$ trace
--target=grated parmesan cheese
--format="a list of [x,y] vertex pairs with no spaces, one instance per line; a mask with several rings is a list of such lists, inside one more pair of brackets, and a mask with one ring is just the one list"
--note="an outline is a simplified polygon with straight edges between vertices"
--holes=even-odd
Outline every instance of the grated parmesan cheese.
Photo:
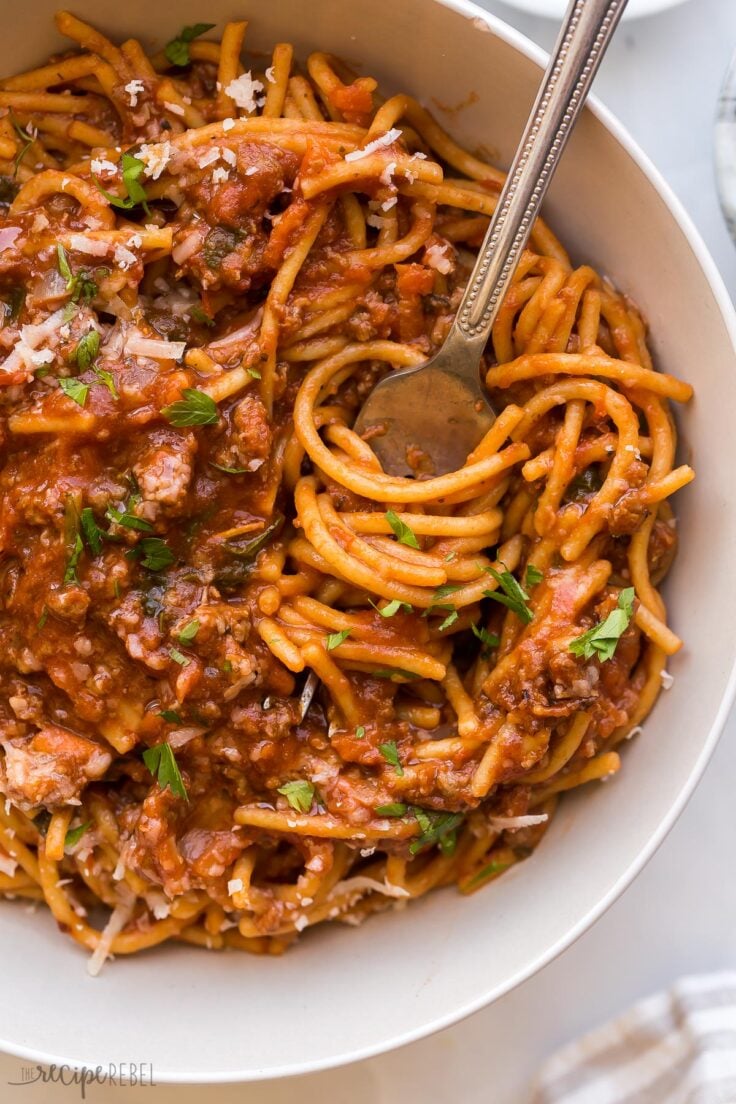
[[227,118],[222,121],[222,130],[226,133],[232,129],[235,125],[235,120],[231,118]]
[[179,116],[184,116],[185,112],[184,108],[177,104],[170,102],[164,100],[164,106],[169,112]]
[[145,86],[142,80],[138,79],[133,79],[123,88],[128,95],[129,106],[136,107],[138,103],[138,96],[145,92]]
[[49,349],[41,349],[43,350],[33,351],[30,354],[30,360],[33,365],[37,367],[54,362],[55,357],[54,353]]
[[114,256],[114,261],[121,269],[126,270],[136,263],[137,259],[134,253],[120,243],[115,245]]
[[212,164],[220,158],[220,151],[218,147],[212,147],[203,154],[198,160],[198,166],[203,169]]
[[363,148],[349,152],[345,156],[345,161],[354,161],[365,157],[381,149],[392,145],[395,141],[401,137],[401,131],[393,127],[391,130],[370,142]]
[[522,828],[533,826],[546,822],[548,819],[548,814],[529,815],[525,815],[506,817],[501,816],[495,817],[489,817],[489,822],[493,828],[501,830],[516,830]]
[[391,186],[393,182],[392,177],[395,172],[398,164],[394,161],[388,163],[382,172],[379,178],[381,183],[387,186]]
[[264,86],[261,82],[253,79],[250,72],[246,72],[229,83],[225,89],[225,94],[232,99],[239,108],[251,112],[258,106],[256,94],[263,91]]
[[265,76],[266,80],[270,83],[276,83],[275,73],[274,70],[274,66],[272,65],[265,70]]
[[14,877],[18,864],[16,860],[3,854],[0,854],[0,872],[11,878]]
[[212,174],[212,181],[216,184],[225,182],[230,178],[229,170],[222,167],[217,167]]
[[674,677],[667,671],[664,668],[660,673],[661,680],[663,689],[668,690],[671,688],[674,683]]
[[237,162],[237,157],[234,151],[224,146],[221,151],[221,156],[225,163],[232,167],[235,167]]
[[244,886],[243,879],[238,878],[228,880],[227,886],[229,895],[232,895],[243,890]]
[[425,259],[427,264],[443,275],[449,274],[452,270],[452,263],[450,259],[447,255],[443,246],[438,244],[434,244],[425,250]]
[[109,173],[113,173],[117,171],[117,165],[109,160],[103,159],[93,158],[90,163],[91,172],[97,175]]
[[106,255],[108,248],[108,242],[87,237],[82,234],[73,234],[70,238],[70,246],[72,250],[94,256],[100,257]]
[[394,207],[397,203],[397,197],[395,196],[388,199],[381,203],[381,210],[387,211]]
[[172,155],[171,143],[167,141],[157,143],[143,144],[136,155],[144,164],[146,168],[146,174],[153,180],[158,179],[166,167]]

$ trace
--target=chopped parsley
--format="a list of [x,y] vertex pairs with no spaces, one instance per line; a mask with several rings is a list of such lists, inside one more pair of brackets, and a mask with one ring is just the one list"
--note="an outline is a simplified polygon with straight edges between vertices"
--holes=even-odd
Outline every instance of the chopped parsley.
[[162,789],[169,788],[174,795],[188,800],[188,795],[172,749],[168,743],[161,743],[147,749],[143,752],[143,761]]
[[478,871],[467,883],[468,888],[473,887],[492,877],[501,873],[514,864],[495,860],[487,864]]
[[88,821],[73,829],[70,829],[66,832],[64,842],[64,850],[67,851],[72,849],[80,840],[92,823]]
[[163,539],[155,537],[144,537],[137,546],[125,554],[130,558],[140,560],[142,566],[153,572],[160,571],[172,565],[175,561],[175,557]]
[[488,632],[485,628],[471,625],[472,632],[481,642],[483,646],[481,650],[481,657],[485,659],[492,649],[497,648],[500,643],[500,637],[496,634]]
[[216,24],[197,23],[197,24],[183,27],[182,31],[166,45],[164,52],[167,59],[172,65],[182,67],[188,65],[190,61],[189,45],[192,41],[213,28]]
[[110,371],[94,366],[93,370],[97,378],[108,390],[112,398],[117,400],[119,396],[113,376]]
[[65,585],[78,582],[77,567],[83,551],[83,543],[81,537],[78,532],[74,538],[66,566],[63,580]]
[[458,620],[459,614],[457,610],[453,609],[439,626],[439,631],[441,632],[450,627]]
[[215,319],[208,315],[200,305],[195,305],[191,307],[189,312],[192,319],[201,324],[211,327],[215,326]]
[[404,771],[399,758],[398,749],[395,741],[389,741],[380,745],[378,749],[387,763],[395,768],[395,773],[399,776],[403,776]]
[[94,557],[100,554],[105,533],[97,524],[95,519],[93,509],[86,507],[81,511],[80,518],[80,523],[82,534],[87,545]]
[[174,427],[184,427],[217,423],[219,416],[217,406],[212,398],[204,392],[194,388],[186,388],[182,393],[182,398],[163,408],[161,412]]
[[250,366],[247,370],[248,373],[252,378],[260,380],[262,377],[261,373],[256,369]]
[[365,737],[365,733],[366,731],[365,726],[361,725],[356,728],[355,733],[355,738],[361,739]]
[[96,187],[113,207],[128,210],[140,204],[148,215],[150,215],[145,188],[140,182],[140,178],[145,169],[145,162],[127,152],[122,154],[121,162],[122,174],[122,180],[126,195],[121,197],[107,191],[102,187],[96,177],[93,177]]
[[16,177],[20,166],[29,150],[35,140],[35,135],[29,130],[24,129],[16,119],[11,112],[10,117],[11,123],[14,130],[23,144],[20,149],[14,160],[13,180]]
[[249,470],[245,468],[232,467],[219,464],[213,461],[208,461],[209,465],[226,474],[232,474],[236,475],[241,474],[246,474]]
[[351,630],[347,629],[337,632],[328,634],[326,638],[326,647],[329,652],[340,646],[350,635]]
[[179,713],[176,710],[164,709],[158,715],[168,723],[177,724],[177,725],[181,723],[181,718]]
[[464,819],[463,814],[457,813],[440,813],[428,811],[412,805],[411,811],[416,818],[420,829],[420,835],[410,845],[409,849],[411,854],[416,854],[426,847],[438,844],[444,854],[451,854],[455,847],[457,829]]
[[636,588],[630,587],[621,590],[618,597],[617,606],[604,620],[570,642],[569,651],[576,656],[588,659],[597,657],[601,663],[610,660],[613,656],[620,638],[627,628],[633,615],[633,605]]
[[411,527],[401,520],[393,510],[388,510],[385,515],[386,520],[387,520],[399,543],[415,549],[419,550],[420,546],[416,536]]
[[79,370],[83,371],[90,367],[96,358],[98,354],[100,346],[100,336],[98,332],[93,329],[81,337],[76,347],[75,354],[76,363]]
[[521,586],[512,573],[507,570],[499,572],[490,565],[483,569],[493,576],[501,590],[486,590],[483,595],[504,605],[519,617],[526,625],[533,620],[533,614],[526,603],[529,599],[529,595]]
[[407,680],[415,680],[420,678],[421,676],[411,671],[397,667],[392,668],[376,669],[370,673],[375,677],[385,679],[392,681],[396,681],[400,679]]
[[106,517],[112,522],[126,528],[144,532],[149,532],[153,530],[153,524],[146,520],[132,513],[127,506],[122,512],[113,506],[109,506],[106,511]]
[[379,608],[376,604],[371,601],[371,605],[382,618],[390,618],[394,616],[402,609],[406,612],[411,612],[413,608],[411,604],[395,599],[388,602],[386,606]]
[[401,817],[405,815],[407,811],[407,807],[404,803],[398,802],[395,802],[376,807],[374,811],[377,816],[386,817]]
[[200,624],[199,620],[195,619],[187,623],[179,633],[178,632],[177,638],[180,643],[184,645],[188,645],[194,641],[200,628]]
[[74,308],[72,304],[76,304],[80,299],[90,303],[97,293],[97,285],[85,269],[76,274],[73,273],[63,244],[57,243],[57,264],[60,274],[66,281],[66,290],[71,294],[71,299],[64,312],[64,321],[68,323],[74,312]]
[[536,585],[542,581],[544,574],[541,570],[531,563],[526,566],[525,580],[525,584],[528,588]]
[[64,394],[82,407],[84,406],[91,386],[75,378],[60,378],[59,385]]
[[440,586],[435,591],[432,599],[432,603],[429,609],[435,606],[439,606],[442,608],[451,608],[453,607],[442,606],[443,599],[461,589],[461,584],[455,584],[449,583]]
[[305,814],[310,811],[314,796],[315,789],[312,783],[307,780],[295,780],[286,783],[282,786],[278,788],[277,792],[285,796],[288,803],[294,810]]

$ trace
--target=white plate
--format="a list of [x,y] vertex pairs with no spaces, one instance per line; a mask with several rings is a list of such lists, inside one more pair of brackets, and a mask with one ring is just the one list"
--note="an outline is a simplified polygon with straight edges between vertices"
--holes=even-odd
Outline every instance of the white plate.
[[[583,117],[552,187],[547,215],[578,258],[592,261],[637,299],[650,319],[657,364],[696,383],[697,399],[683,415],[684,451],[692,454],[699,478],[678,500],[682,548],[666,590],[674,625],[688,647],[671,665],[676,685],[663,695],[641,738],[625,748],[623,769],[614,781],[568,798],[538,852],[487,890],[465,899],[451,889],[433,894],[401,912],[374,917],[358,930],[334,927],[311,933],[282,959],[265,959],[171,947],[110,963],[96,980],[86,976],[84,953],[59,933],[47,912],[29,915],[21,904],[0,904],[0,1047],[34,1060],[70,1060],[94,1066],[112,1061],[153,1062],[156,1080],[235,1081],[307,1072],[375,1054],[450,1024],[513,988],[575,940],[621,893],[662,840],[701,775],[733,696],[736,647],[736,589],[731,585],[736,531],[731,475],[736,469],[734,316],[720,278],[686,214],[633,142],[604,110],[596,106]],[[475,91],[478,100],[448,118],[459,140],[489,147],[507,164],[539,83],[541,54],[524,39],[464,0],[379,0],[349,5],[337,0],[272,0],[253,9],[248,41],[257,50],[289,38],[301,54],[318,47],[358,60],[390,90],[407,88],[428,103],[459,104]],[[139,33],[150,44],[164,42],[180,25],[233,14],[231,2],[182,0],[173,7],[139,0],[75,0],[74,10],[119,37]],[[0,72],[42,61],[59,44],[48,22],[56,0],[38,0],[32,5],[17,5],[0,46]]]
[[[550,18],[560,19],[568,7],[568,0],[503,0],[504,3],[530,13]],[[686,0],[630,0],[622,18],[628,20],[657,14],[665,10],[682,4]]]

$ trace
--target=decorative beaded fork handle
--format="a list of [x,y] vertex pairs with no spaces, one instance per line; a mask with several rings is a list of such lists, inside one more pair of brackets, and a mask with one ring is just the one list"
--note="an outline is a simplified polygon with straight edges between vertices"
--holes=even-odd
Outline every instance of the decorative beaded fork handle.
[[452,327],[442,347],[432,359],[420,367],[388,375],[373,389],[357,418],[355,428],[358,433],[370,433],[370,443],[387,474],[414,475],[409,458],[421,451],[437,475],[459,469],[496,418],[479,377],[481,356],[559,160],[581,110],[606,49],[626,5],[626,0],[572,0],[552,57]]

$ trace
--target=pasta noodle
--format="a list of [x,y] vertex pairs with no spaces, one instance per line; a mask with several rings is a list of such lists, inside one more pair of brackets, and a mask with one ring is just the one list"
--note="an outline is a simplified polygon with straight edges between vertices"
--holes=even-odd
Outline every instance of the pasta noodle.
[[76,49],[0,83],[0,396],[3,432],[0,465],[0,894],[46,903],[61,929],[92,953],[90,966],[170,940],[279,954],[307,927],[329,920],[351,923],[444,885],[474,891],[529,855],[544,836],[562,792],[618,771],[620,742],[640,725],[668,677],[664,664],[680,647],[658,589],[675,553],[676,529],[668,498],[694,478],[689,465],[675,466],[676,433],[668,402],[688,402],[691,386],[654,367],[637,307],[587,264],[577,268],[540,218],[485,350],[484,374],[498,418],[460,470],[438,476],[428,457],[406,442],[412,479],[384,473],[370,442],[351,428],[363,400],[382,375],[424,363],[446,336],[503,182],[503,173],[458,146],[411,95],[380,99],[375,81],[318,52],[300,70],[289,43],[278,43],[263,69],[246,69],[247,23],[229,23],[216,43],[190,27],[151,58],[134,39],[119,45],[62,11],[56,25]]

